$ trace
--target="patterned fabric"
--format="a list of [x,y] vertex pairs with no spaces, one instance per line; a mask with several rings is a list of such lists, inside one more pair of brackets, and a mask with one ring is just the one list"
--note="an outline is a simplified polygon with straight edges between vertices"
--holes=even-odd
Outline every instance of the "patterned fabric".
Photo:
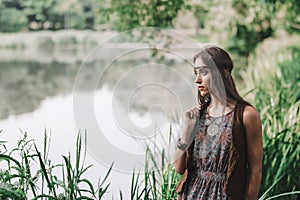
[[189,174],[186,182],[184,185],[182,197],[183,200],[227,200],[225,184],[226,178],[226,173],[228,165],[230,145],[232,134],[232,128],[233,110],[224,116],[215,118],[211,117],[212,122],[222,120],[219,124],[219,133],[214,136],[207,134],[208,125],[204,123],[204,122],[207,117],[206,112],[200,118],[195,139],[192,161],[189,166]]

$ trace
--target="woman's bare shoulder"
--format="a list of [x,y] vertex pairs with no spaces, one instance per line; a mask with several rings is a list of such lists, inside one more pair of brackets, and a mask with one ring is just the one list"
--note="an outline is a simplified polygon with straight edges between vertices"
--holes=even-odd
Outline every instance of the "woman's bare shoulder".
[[243,115],[243,121],[244,125],[247,125],[245,126],[252,124],[252,125],[256,123],[260,123],[260,117],[258,112],[254,107],[250,106],[247,105],[244,110]]

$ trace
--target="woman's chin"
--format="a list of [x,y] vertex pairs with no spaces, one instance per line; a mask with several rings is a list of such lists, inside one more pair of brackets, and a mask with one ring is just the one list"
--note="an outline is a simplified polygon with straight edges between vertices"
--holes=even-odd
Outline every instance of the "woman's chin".
[[204,98],[204,97],[208,97],[209,95],[209,93],[204,91],[202,91],[201,93],[200,91],[200,96]]

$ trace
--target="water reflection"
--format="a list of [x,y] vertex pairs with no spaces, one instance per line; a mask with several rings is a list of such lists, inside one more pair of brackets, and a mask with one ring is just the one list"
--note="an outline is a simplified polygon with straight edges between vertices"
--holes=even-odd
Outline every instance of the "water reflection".
[[5,119],[12,115],[17,115],[25,113],[29,113],[35,110],[39,107],[42,100],[48,97],[69,93],[72,91],[74,80],[78,66],[62,63],[55,62],[51,64],[34,62],[0,62],[0,80],[1,88],[0,118]]
[[[17,115],[32,112],[40,106],[41,101],[47,97],[55,96],[65,94],[72,93],[73,88],[77,71],[80,67],[80,63],[71,64],[54,62],[52,63],[26,62],[1,62],[0,65],[1,102],[0,107],[0,118],[5,119],[12,115]],[[194,102],[194,94],[191,94],[182,87],[186,80],[181,77],[179,73],[183,73],[187,75],[191,74],[190,68],[185,63],[177,63],[173,61],[166,62],[166,67],[158,67],[154,70],[148,70],[146,74],[141,71],[136,73],[120,83],[120,78],[131,70],[136,68],[149,62],[149,60],[142,60],[138,61],[134,60],[115,63],[105,71],[99,82],[96,90],[100,89],[105,85],[110,91],[114,90],[116,85],[119,84],[115,94],[116,99],[121,102],[127,102],[128,100],[126,95],[127,91],[138,86],[143,82],[151,81],[153,83],[160,83],[168,86],[172,86],[180,96],[185,97],[180,101],[185,101]],[[178,112],[178,108],[176,100],[174,96],[168,95],[168,91],[164,87],[150,86],[147,88],[137,90],[129,103],[131,111],[141,114],[145,113],[154,103],[158,103],[163,104],[168,113],[173,113],[172,117],[177,117]],[[85,80],[81,89],[90,88],[90,80],[94,78],[96,82],[100,78],[95,75],[105,67],[104,62],[98,61],[97,62],[89,63],[89,67],[85,71]],[[177,73],[173,73],[175,68]],[[193,81],[191,76],[190,81]]]

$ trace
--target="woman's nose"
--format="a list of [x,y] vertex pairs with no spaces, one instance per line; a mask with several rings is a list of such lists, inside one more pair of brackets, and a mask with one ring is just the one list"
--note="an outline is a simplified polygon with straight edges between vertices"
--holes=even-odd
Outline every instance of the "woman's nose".
[[200,74],[197,74],[195,79],[195,83],[202,83],[202,80]]

